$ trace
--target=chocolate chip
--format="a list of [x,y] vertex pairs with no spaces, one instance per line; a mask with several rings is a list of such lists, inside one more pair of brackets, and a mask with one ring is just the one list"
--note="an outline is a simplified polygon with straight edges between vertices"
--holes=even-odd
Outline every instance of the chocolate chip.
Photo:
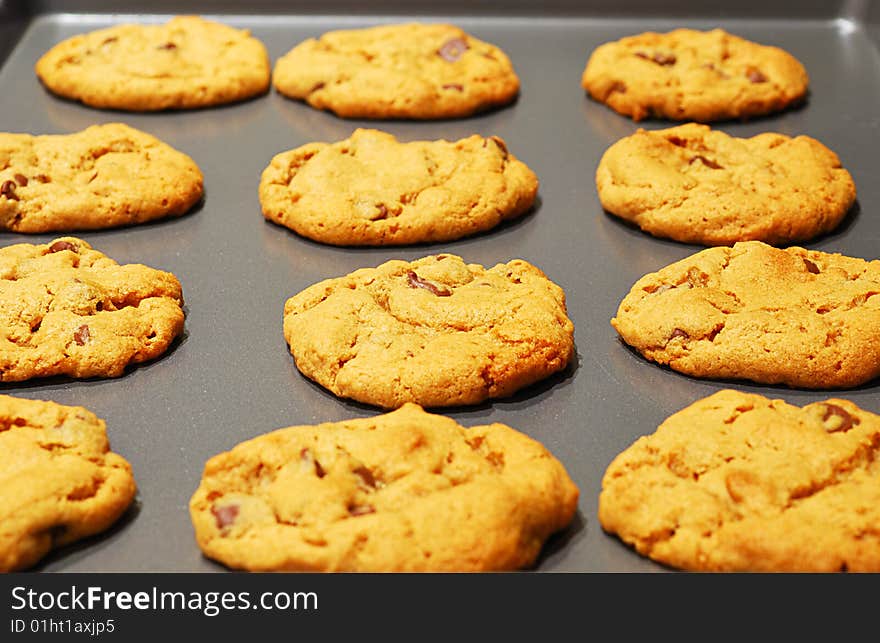
[[495,467],[498,468],[503,468],[504,464],[504,457],[503,453],[499,452],[490,452],[486,457],[487,461]]
[[643,52],[636,52],[635,55],[640,58],[648,60],[662,66],[669,66],[675,64],[677,58],[672,54],[665,54],[661,52],[656,52],[650,56]]
[[234,523],[239,513],[239,507],[236,505],[229,505],[219,508],[212,505],[211,512],[215,518],[218,529],[223,529]]
[[762,83],[767,82],[768,78],[759,70],[753,67],[749,67],[746,72],[746,77],[753,83]]
[[670,336],[670,340],[677,337],[681,337],[687,339],[690,337],[687,332],[679,328],[675,328]]
[[49,246],[49,252],[53,253],[61,251],[68,250],[76,252],[78,247],[68,241],[60,240],[56,241]]
[[102,41],[101,45],[106,45],[117,41],[118,39],[117,37],[113,36],[106,38]]
[[28,181],[27,177],[17,172],[14,176],[15,181],[19,186],[24,187],[28,185]]
[[847,431],[855,424],[859,424],[861,421],[854,417],[843,408],[835,404],[825,403],[826,410],[823,416],[822,420],[828,432]]
[[506,159],[509,153],[505,143],[502,139],[496,136],[490,136],[489,138],[500,148],[503,153]]
[[317,460],[312,453],[310,449],[306,448],[303,448],[300,453],[301,460],[307,463],[313,463],[315,472],[318,478],[322,478],[326,475],[325,471]]
[[808,272],[814,274],[819,274],[820,270],[818,266],[813,262],[805,258],[802,258]]
[[450,296],[453,292],[444,286],[436,284],[430,281],[421,278],[413,271],[408,271],[407,275],[408,283],[411,288],[420,288],[425,289],[437,296]]
[[48,176],[44,174],[39,174],[34,177],[38,182],[43,183],[47,183],[51,182],[51,178]]
[[79,327],[75,332],[73,337],[76,344],[82,346],[90,341],[90,330],[88,326],[84,324]]
[[437,54],[449,62],[456,62],[464,53],[469,47],[465,41],[459,38],[452,38],[446,42],[437,50]]
[[5,180],[0,187],[0,194],[10,200],[19,200],[15,192],[16,185],[14,181],[10,180]]
[[354,469],[353,468],[353,473],[360,478],[364,485],[372,489],[376,489],[376,480],[371,471],[365,466],[361,465]]
[[606,100],[608,96],[614,93],[627,93],[627,85],[620,81],[616,81],[610,86],[606,95]]
[[461,84],[453,83],[450,83],[442,85],[442,89],[448,90],[452,90],[453,89],[457,91],[462,92],[464,88]]
[[375,218],[379,219],[383,219],[387,218],[388,214],[388,208],[383,204],[381,203],[376,205],[379,215]]
[[370,514],[375,513],[375,508],[370,505],[355,505],[348,508],[350,516],[358,516]]
[[175,43],[171,42],[167,42],[163,44],[158,46],[157,45],[157,49],[163,50],[167,50],[169,51],[177,49],[177,45]]
[[672,144],[679,147],[685,147],[688,145],[686,140],[676,136],[670,136],[666,139]]
[[716,68],[714,64],[710,62],[711,63],[706,63],[702,65],[702,67],[716,72],[717,75],[723,79],[729,78],[730,76],[722,70]]
[[700,161],[704,165],[712,169],[722,169],[724,167],[714,161],[705,157],[706,156],[698,155],[691,159],[689,163],[691,164],[695,161]]

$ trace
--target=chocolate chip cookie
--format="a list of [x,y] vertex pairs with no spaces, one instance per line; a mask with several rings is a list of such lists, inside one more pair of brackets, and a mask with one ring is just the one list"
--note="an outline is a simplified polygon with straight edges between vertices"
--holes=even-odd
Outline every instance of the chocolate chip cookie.
[[726,389],[702,399],[666,419],[652,435],[641,438],[615,458],[606,470],[599,499],[598,517],[603,528],[651,559],[670,566],[693,571],[728,572],[880,572],[880,458],[876,457],[880,438],[880,418],[841,398],[796,407],[781,400]]
[[275,63],[272,83],[280,93],[291,98],[303,100],[316,109],[330,110],[340,117],[382,119],[430,119],[462,117],[513,102],[519,92],[520,82],[508,57],[498,47],[480,40],[453,25],[408,23],[328,32],[316,39],[309,39],[297,45]]
[[605,210],[635,224],[650,234],[683,242],[707,245],[731,245],[737,241],[758,240],[774,245],[805,241],[833,230],[843,219],[855,201],[856,189],[850,173],[843,168],[837,155],[818,141],[807,136],[792,137],[775,133],[765,133],[749,138],[736,138],[704,125],[691,123],[667,129],[648,131],[642,129],[612,145],[602,156],[595,174],[599,198]]
[[358,129],[347,139],[334,143],[313,143],[276,155],[263,173],[259,188],[259,197],[265,217],[313,240],[334,245],[394,245],[452,240],[484,231],[527,212],[535,202],[539,180],[528,167],[508,152],[505,142],[500,138],[475,135],[453,142],[444,140],[401,143],[391,134],[369,129]]
[[0,133],[0,228],[23,233],[96,229],[130,225],[185,214],[203,197],[203,175],[190,157],[146,133],[120,123],[93,126],[74,134],[34,136],[28,134]]
[[880,262],[794,247],[778,249],[757,241],[746,241],[731,246],[706,249],[639,279],[622,301],[612,324],[624,341],[650,360],[695,377],[741,379],[808,389],[856,387],[880,376]]
[[210,459],[189,507],[198,545],[207,556],[233,568],[257,571],[368,572],[468,572],[514,570],[532,565],[548,537],[571,523],[580,493],[561,463],[542,444],[503,424],[466,428],[447,417],[431,414],[409,403],[393,412],[375,417],[309,426],[293,426],[254,438]]
[[677,29],[666,33],[647,32],[600,45],[591,55],[582,76],[582,85],[592,98],[637,121],[650,117],[680,121],[689,120],[705,122],[757,116],[779,111],[802,102],[808,92],[809,79],[805,68],[794,56],[780,48],[758,44],[718,29],[707,31]]
[[163,354],[183,329],[184,317],[181,285],[173,274],[138,264],[120,265],[79,238],[63,237],[46,244],[17,244],[0,248],[0,383],[57,375],[79,378],[121,376],[127,366],[151,360]]
[[477,264],[466,264],[458,255],[438,254],[410,262],[396,260],[312,285],[285,302],[283,332],[299,371],[339,396],[385,408],[396,408],[407,402],[433,407],[475,404],[491,398],[502,398],[566,368],[574,354],[573,325],[567,315],[564,292],[536,267],[521,259],[487,269]]
[[32,566],[51,550],[106,530],[124,513],[134,499],[136,487],[129,463],[110,449],[103,421],[85,408],[60,405],[49,401],[30,400],[0,395],[0,551],[0,572],[20,571]]
[[198,108],[240,101],[266,92],[269,88],[271,68],[265,46],[246,31],[195,16],[178,16],[160,25],[123,24],[75,36],[59,43],[44,54],[35,65],[36,74],[48,90],[60,96],[79,101],[92,107],[137,111]]

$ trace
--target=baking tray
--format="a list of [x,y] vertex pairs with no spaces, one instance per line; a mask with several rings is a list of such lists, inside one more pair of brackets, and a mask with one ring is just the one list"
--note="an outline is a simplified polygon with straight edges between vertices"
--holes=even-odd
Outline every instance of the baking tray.
[[[206,197],[202,206],[183,218],[128,228],[79,235],[119,262],[140,262],[175,273],[183,284],[187,315],[185,335],[167,355],[118,379],[55,379],[0,386],[2,393],[88,407],[107,421],[112,447],[132,463],[139,489],[136,506],[108,533],[49,555],[36,571],[222,571],[226,569],[202,557],[194,539],[187,506],[207,459],[239,442],[280,427],[375,415],[378,410],[338,399],[298,374],[281,333],[283,301],[312,283],[394,258],[410,259],[445,251],[488,266],[520,257],[536,264],[565,289],[577,347],[577,362],[567,371],[505,400],[444,412],[465,425],[502,421],[542,441],[565,465],[582,492],[573,526],[550,541],[534,569],[538,572],[668,572],[601,531],[596,515],[601,478],[610,460],[638,437],[652,432],[664,418],[699,398],[730,386],[802,404],[822,399],[829,394],[690,378],[648,362],[622,344],[608,322],[635,279],[702,248],[651,238],[601,211],[592,177],[601,154],[611,143],[637,129],[669,126],[660,120],[636,123],[587,98],[578,81],[590,51],[603,42],[650,29],[722,27],[747,38],[785,48],[802,61],[810,74],[812,92],[805,107],[772,117],[717,125],[733,135],[746,136],[769,130],[814,136],[835,150],[856,179],[859,205],[837,231],[806,246],[874,259],[880,246],[880,183],[876,179],[880,63],[874,7],[867,3],[723,3],[697,9],[698,3],[664,3],[664,7],[626,0],[591,4],[556,2],[535,14],[526,2],[375,4],[368,14],[342,2],[318,5],[282,3],[153,3],[25,3],[0,4],[0,54],[7,54],[0,72],[0,130],[40,134],[74,132],[96,123],[122,121],[153,134],[193,157],[205,174]],[[173,12],[198,13],[251,31],[265,43],[273,61],[298,42],[328,30],[410,20],[451,21],[508,52],[522,81],[522,94],[513,106],[473,118],[428,122],[343,120],[273,93],[237,105],[187,112],[136,114],[91,109],[50,95],[38,84],[32,65],[45,50],[66,37],[126,20],[165,21]],[[383,128],[406,140],[498,135],[540,176],[539,206],[527,217],[474,238],[429,246],[366,249],[336,248],[313,243],[263,219],[256,193],[260,174],[274,154],[310,142],[344,139],[358,126]],[[880,413],[877,382],[841,394],[868,410]],[[1,243],[43,242],[55,236],[2,234]]]

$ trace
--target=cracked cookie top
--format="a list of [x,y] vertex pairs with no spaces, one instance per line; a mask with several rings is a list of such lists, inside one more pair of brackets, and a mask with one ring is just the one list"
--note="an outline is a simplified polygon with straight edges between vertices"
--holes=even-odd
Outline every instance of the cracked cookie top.
[[520,259],[488,269],[476,264],[465,264],[459,256],[440,254],[409,262],[396,260],[312,285],[285,302],[283,331],[299,371],[337,395],[384,408],[395,408],[407,402],[433,407],[475,404],[490,398],[504,397],[566,368],[574,353],[573,324],[567,315],[563,291],[534,266]]
[[428,413],[409,403],[394,412],[370,418],[281,429],[250,440],[210,459],[189,505],[197,542],[206,555],[230,567],[255,571],[386,572],[468,572],[518,569],[533,564],[546,538],[569,524],[576,510],[578,491],[562,464],[542,444],[503,424],[464,428],[449,418]]
[[806,136],[791,137],[775,133],[765,133],[749,138],[736,138],[704,125],[691,123],[667,129],[648,131],[642,129],[614,143],[601,158],[596,173],[598,195],[605,210],[637,225],[650,234],[683,242],[710,245],[731,245],[737,241],[758,240],[774,245],[805,241],[833,230],[843,219],[855,201],[856,189],[850,173],[842,167],[837,155],[818,141]]
[[191,158],[150,135],[120,123],[92,126],[75,134],[33,136],[26,134],[0,133],[0,228],[22,233],[85,230],[131,225],[187,213],[203,196],[203,175]]
[[63,237],[46,244],[17,244],[0,248],[0,382],[20,381],[38,377],[65,375],[76,378],[121,376],[128,365],[144,362],[161,356],[183,329],[184,319],[182,289],[175,275],[138,264],[120,265],[79,238]]
[[313,240],[336,245],[394,245],[452,240],[484,231],[527,212],[535,201],[539,180],[528,167],[508,152],[505,142],[499,137],[473,136],[453,142],[443,140],[402,143],[390,134],[370,129],[358,129],[347,139],[334,143],[311,143],[275,156],[262,175],[258,194],[265,217]]
[[602,527],[636,549],[641,554],[663,564],[692,571],[733,572],[880,572],[880,457],[880,417],[845,400],[833,399],[797,407],[776,399],[726,389],[698,401],[666,419],[652,435],[640,438],[611,462],[603,478],[598,514]]
[[291,98],[304,100],[313,107],[332,111],[340,117],[387,119],[391,118],[426,119],[462,117],[509,103],[518,95],[520,83],[509,59],[499,48],[475,38],[454,25],[411,23],[327,32],[317,39],[307,39],[276,61],[272,82],[279,92]]
[[112,525],[130,505],[137,492],[129,463],[110,449],[105,430],[105,423],[85,408],[64,406],[48,401],[30,400],[0,395],[0,532],[0,572],[23,570],[33,565],[51,550],[103,531]]
[[758,44],[717,29],[705,31],[677,29],[666,33],[647,32],[604,44],[593,50],[582,76],[582,85],[592,98],[637,121],[650,117],[680,121],[687,120],[706,122],[762,115],[782,110],[805,100],[810,79],[802,64],[789,53],[777,47]]
[[160,25],[123,24],[72,37],[54,46],[39,59],[35,66],[36,75],[51,92],[93,107],[138,111],[199,108],[238,101],[267,92],[270,81],[270,64],[266,48],[246,30],[240,30],[195,16],[178,16]]
[[855,387],[880,376],[880,262],[794,247],[781,250],[754,240],[728,247],[709,248],[639,279],[624,298],[611,322],[624,341],[649,359],[695,377],[746,379],[762,383],[812,389]]

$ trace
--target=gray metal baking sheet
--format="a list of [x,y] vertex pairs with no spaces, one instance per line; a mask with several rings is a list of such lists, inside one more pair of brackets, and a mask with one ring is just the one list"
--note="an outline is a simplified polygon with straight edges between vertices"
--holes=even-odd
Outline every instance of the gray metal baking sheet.
[[[723,27],[741,36],[787,49],[804,63],[811,77],[811,94],[805,107],[768,118],[716,125],[731,134],[744,136],[770,130],[816,137],[837,152],[856,180],[859,204],[840,229],[805,246],[874,259],[880,247],[880,182],[876,178],[880,93],[880,61],[874,28],[855,19],[822,13],[812,4],[810,14],[799,14],[797,2],[778,14],[740,17],[733,8],[716,16],[695,17],[678,7],[674,18],[648,18],[635,11],[618,18],[600,11],[517,16],[497,5],[479,15],[432,13],[417,19],[451,21],[508,52],[522,81],[522,94],[513,106],[474,118],[429,122],[343,120],[273,93],[237,105],[196,111],[141,114],[96,110],[57,98],[43,90],[33,72],[33,63],[47,48],[67,37],[120,21],[164,21],[168,15],[66,14],[54,7],[30,19],[0,70],[0,130],[39,134],[75,132],[95,123],[121,121],[151,133],[191,155],[205,172],[205,204],[185,217],[141,226],[79,235],[120,262],[140,262],[175,273],[183,284],[187,315],[185,335],[167,355],[118,379],[79,381],[56,379],[0,386],[1,393],[86,406],[106,420],[112,447],[132,463],[139,489],[136,506],[111,532],[50,555],[36,571],[224,571],[202,556],[194,540],[187,507],[207,458],[241,441],[283,426],[371,416],[378,410],[338,399],[298,374],[280,331],[284,300],[314,282],[394,258],[413,259],[442,250],[488,266],[520,257],[537,265],[564,288],[574,326],[578,360],[569,371],[504,400],[445,412],[465,425],[502,421],[542,441],[566,466],[581,491],[578,515],[570,529],[551,541],[534,570],[541,572],[667,572],[602,532],[595,514],[603,471],[614,456],[675,411],[721,388],[734,387],[802,404],[828,397],[829,393],[693,379],[649,363],[623,345],[609,323],[620,300],[637,278],[702,248],[652,238],[603,213],[593,184],[595,167],[606,146],[637,129],[669,126],[657,120],[638,124],[585,97],[578,81],[590,51],[605,41],[650,29]],[[339,140],[360,126],[382,128],[406,140],[498,135],[540,176],[539,206],[528,217],[480,236],[451,243],[401,248],[351,249],[315,244],[262,219],[257,194],[259,175],[274,154],[310,142]],[[235,26],[250,28],[266,45],[273,61],[301,40],[331,30],[413,19],[414,15],[283,15],[278,11],[264,15],[204,14]],[[880,411],[876,382],[841,394],[874,413]],[[55,236],[0,233],[0,243],[43,242]]]

